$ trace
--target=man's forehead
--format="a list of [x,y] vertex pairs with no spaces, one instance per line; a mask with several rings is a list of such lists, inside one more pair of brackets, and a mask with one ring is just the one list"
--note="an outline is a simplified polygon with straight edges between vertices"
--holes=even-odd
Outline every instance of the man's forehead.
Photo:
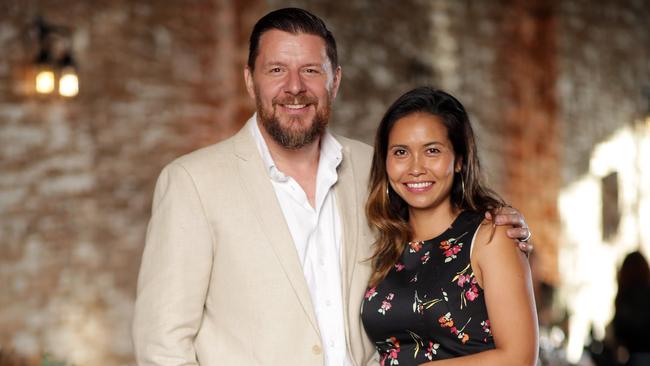
[[264,54],[267,56],[278,55],[282,53],[300,53],[327,58],[326,48],[326,44],[324,39],[317,35],[305,33],[293,33],[272,29],[262,34],[260,38],[259,45],[260,54]]

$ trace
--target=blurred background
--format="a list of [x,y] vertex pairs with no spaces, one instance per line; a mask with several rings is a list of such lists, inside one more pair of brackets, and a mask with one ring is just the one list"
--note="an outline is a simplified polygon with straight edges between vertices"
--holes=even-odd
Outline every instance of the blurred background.
[[114,0],[0,0],[0,365],[133,365],[130,329],[136,282],[155,180],[162,167],[176,157],[234,134],[252,113],[254,105],[245,93],[242,73],[252,24],[270,9],[299,5],[324,18],[337,39],[344,78],[331,122],[333,131],[370,143],[384,110],[397,96],[417,85],[432,84],[458,96],[472,115],[483,165],[491,185],[525,215],[533,233],[535,253],[531,256],[541,328],[541,365],[625,363],[630,353],[612,338],[611,322],[616,310],[617,272],[625,256],[632,251],[650,252],[650,2],[645,0],[414,0],[410,1],[366,0],[329,1],[231,0],[140,1]]

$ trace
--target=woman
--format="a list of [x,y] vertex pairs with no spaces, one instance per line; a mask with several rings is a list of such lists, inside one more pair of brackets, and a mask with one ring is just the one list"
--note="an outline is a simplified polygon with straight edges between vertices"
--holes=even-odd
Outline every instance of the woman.
[[483,185],[473,132],[464,108],[459,101],[445,92],[422,86],[404,94],[388,109],[377,131],[367,207],[367,217],[379,234],[372,260],[373,272],[361,311],[365,329],[377,347],[382,365],[415,365],[419,364],[446,365],[532,365],[536,364],[538,329],[529,266],[524,254],[515,247],[505,233],[506,228],[493,225],[484,215],[505,204],[497,195]]

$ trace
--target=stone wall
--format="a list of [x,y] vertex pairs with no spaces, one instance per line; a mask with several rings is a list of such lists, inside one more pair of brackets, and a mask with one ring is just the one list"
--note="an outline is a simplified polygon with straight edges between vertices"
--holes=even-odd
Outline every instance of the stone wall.
[[565,185],[576,180],[589,171],[589,162],[595,142],[604,141],[622,127],[642,118],[650,112],[650,98],[647,93],[650,86],[650,26],[647,21],[650,14],[650,5],[645,0],[631,0],[621,1],[611,0],[599,1],[598,6],[587,0],[559,1],[559,11],[561,15],[561,35],[558,39],[560,76],[557,87],[561,106],[562,133],[565,141],[562,145],[563,166],[562,177]]
[[[252,23],[264,10],[254,1],[135,2],[114,0],[86,2],[73,1],[31,2],[1,2],[0,10],[0,136],[0,349],[32,356],[47,352],[55,359],[86,365],[115,365],[132,363],[130,325],[137,275],[154,182],[162,166],[178,155],[226,137],[238,129],[252,109],[243,88],[241,66],[246,56],[245,41]],[[22,69],[33,61],[35,40],[30,27],[38,13],[51,23],[73,28],[74,53],[80,72],[80,94],[74,99],[38,98],[20,93]]]
[[[483,167],[489,183],[510,203],[526,214],[527,220],[535,232],[535,240],[538,245],[536,273],[540,279],[553,283],[557,282],[556,245],[555,236],[560,227],[555,198],[559,192],[560,176],[544,173],[560,170],[558,110],[556,94],[557,67],[556,28],[557,8],[554,1],[467,1],[442,0],[401,2],[385,1],[356,1],[337,4],[327,1],[290,1],[289,4],[306,8],[323,15],[337,37],[344,77],[340,96],[334,115],[333,128],[343,134],[371,142],[374,130],[386,108],[397,96],[416,86],[429,84],[445,89],[459,97],[469,112],[476,130]],[[270,1],[275,8],[285,5],[285,1]]]
[[561,140],[556,83],[558,76],[557,38],[559,34],[557,26],[558,15],[556,1],[542,0],[518,0],[507,2],[509,6],[504,9],[500,26],[502,37],[498,47],[497,70],[503,108],[498,124],[503,140],[503,189],[512,204],[526,214],[528,223],[535,234],[536,251],[533,259],[534,271],[539,279],[551,284],[558,285],[556,256],[558,243],[557,236],[560,226],[556,200],[561,187],[561,179],[557,173],[562,167],[559,153]]
[[380,1],[364,0],[335,2],[324,0],[306,1],[268,0],[270,9],[293,6],[301,7],[321,16],[336,37],[339,54],[339,62],[343,71],[342,83],[335,104],[331,125],[336,132],[371,144],[374,139],[374,132],[384,112],[393,100],[414,86],[432,83],[435,78],[430,59],[432,44],[429,40],[431,35],[430,6],[428,1]]
[[617,290],[617,272],[625,256],[631,251],[640,250],[648,257],[650,253],[650,192],[646,187],[650,186],[650,98],[648,91],[650,83],[650,2],[638,0],[617,1],[613,0],[599,1],[597,7],[590,0],[559,1],[560,36],[558,42],[559,77],[557,85],[562,137],[559,148],[562,158],[561,171],[555,173],[563,179],[559,202],[562,218],[562,229],[557,239],[562,243],[558,257],[562,282],[561,297],[570,315],[567,354],[571,362],[577,362],[582,353],[584,340],[591,336],[602,340],[615,309],[614,300]]
[[[344,78],[331,123],[336,132],[369,142],[386,107],[403,92],[422,83],[439,86],[460,97],[470,113],[478,136],[481,157],[491,185],[525,213],[537,243],[536,277],[560,285],[556,263],[560,232],[557,198],[560,190],[587,172],[593,146],[647,111],[641,88],[650,84],[650,5],[642,0],[592,2],[585,0],[544,1],[504,0],[484,1],[456,0],[370,1],[195,0],[180,2],[129,1],[121,0],[84,2],[61,0],[55,1],[0,2],[0,188],[0,355],[9,350],[33,359],[46,352],[54,358],[80,364],[120,365],[133,363],[130,327],[136,280],[154,181],[162,166],[179,155],[229,136],[241,126],[253,108],[243,88],[242,73],[251,25],[268,10],[289,5],[306,7],[325,19],[337,38]],[[20,86],[35,51],[31,22],[40,13],[48,22],[73,28],[74,52],[80,70],[81,94],[72,100],[26,96]]]

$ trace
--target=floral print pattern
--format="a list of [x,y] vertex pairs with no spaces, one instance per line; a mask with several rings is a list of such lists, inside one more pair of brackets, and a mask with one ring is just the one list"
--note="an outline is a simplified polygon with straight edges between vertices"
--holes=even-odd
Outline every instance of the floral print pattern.
[[389,293],[382,302],[381,306],[378,310],[379,314],[385,315],[387,311],[389,311],[392,307],[391,301],[392,301],[394,297],[394,293]]
[[461,301],[461,309],[467,305],[467,300],[472,301],[479,297],[478,282],[474,274],[472,270],[470,273],[470,264],[469,264],[461,271],[450,281],[455,283],[464,290],[460,293]]
[[415,365],[465,354],[471,354],[495,347],[482,290],[472,268],[470,258],[471,241],[466,240],[473,236],[484,217],[482,213],[466,211],[460,214],[449,229],[437,237],[423,241],[415,241],[407,243],[401,257],[383,280],[375,287],[367,288],[362,305],[362,319],[368,335],[375,341],[382,365],[390,366],[397,365],[404,366]]
[[425,356],[427,360],[431,361],[433,360],[433,356],[437,354],[437,351],[440,346],[440,344],[438,343],[434,343],[430,341],[428,346],[424,355]]
[[435,299],[427,301],[422,300],[418,297],[417,290],[414,295],[413,312],[422,315],[425,309],[428,309],[439,302],[443,300],[441,299]]
[[457,336],[457,337],[464,345],[469,339],[469,334],[465,333],[464,330],[467,325],[471,321],[471,317],[466,323],[460,330],[456,327],[453,319],[450,312],[449,312],[444,315],[437,320],[442,328],[450,328],[451,333]]
[[398,360],[400,349],[400,342],[394,337],[390,337],[383,342],[383,348],[387,350],[382,354],[380,361],[380,366],[385,366],[400,365]]
[[423,265],[427,263],[429,261],[430,257],[430,253],[428,250],[420,259]]
[[419,251],[422,247],[424,243],[423,241],[414,241],[408,243],[409,247],[409,253],[415,253]]
[[376,288],[377,287],[371,287],[373,288],[369,288],[366,292],[365,297],[366,300],[370,301],[377,295]]
[[484,335],[483,342],[486,343],[488,342],[488,338],[491,338],[492,336],[489,319],[486,320],[481,322],[481,325],[483,330],[485,334]]
[[457,241],[467,234],[466,232],[462,234],[457,238],[450,238],[446,240],[441,241],[439,247],[443,251],[445,258],[444,262],[447,263],[457,258],[457,255],[461,250],[464,244]]

